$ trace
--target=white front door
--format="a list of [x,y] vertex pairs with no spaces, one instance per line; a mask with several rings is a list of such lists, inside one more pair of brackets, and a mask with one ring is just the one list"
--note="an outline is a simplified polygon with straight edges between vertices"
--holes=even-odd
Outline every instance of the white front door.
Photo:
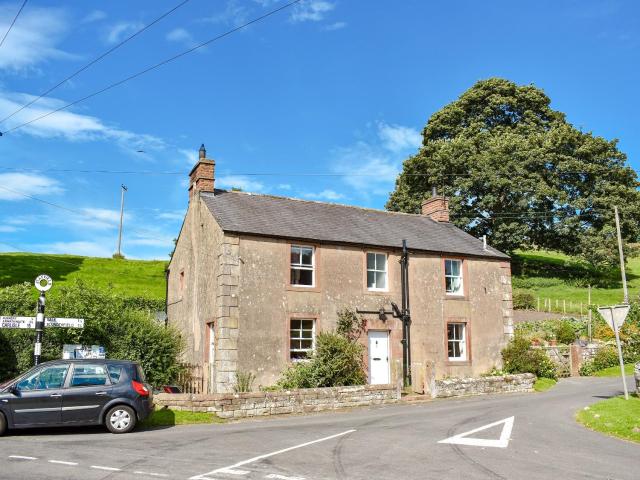
[[389,364],[389,335],[387,331],[368,331],[369,345],[369,376],[370,384],[386,384],[390,383]]

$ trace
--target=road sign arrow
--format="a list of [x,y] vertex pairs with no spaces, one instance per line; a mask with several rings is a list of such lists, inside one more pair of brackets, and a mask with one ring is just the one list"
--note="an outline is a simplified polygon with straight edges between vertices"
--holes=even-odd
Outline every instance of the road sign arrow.
[[[514,416],[512,416],[472,430],[462,433],[440,441],[437,443],[466,445],[471,446],[490,447],[505,448],[508,446],[514,422]],[[472,434],[492,428],[501,424],[504,424],[499,439],[468,438]]]

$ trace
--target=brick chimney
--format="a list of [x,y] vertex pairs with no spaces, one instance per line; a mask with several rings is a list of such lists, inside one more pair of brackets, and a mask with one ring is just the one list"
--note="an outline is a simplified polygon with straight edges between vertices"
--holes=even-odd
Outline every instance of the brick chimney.
[[200,191],[209,192],[214,192],[214,182],[215,160],[206,158],[206,150],[204,144],[202,144],[199,150],[199,160],[190,172],[189,197],[190,201],[196,193]]
[[422,201],[422,215],[428,216],[434,220],[440,222],[449,222],[449,201],[443,196],[438,196],[435,187],[432,188],[432,196]]

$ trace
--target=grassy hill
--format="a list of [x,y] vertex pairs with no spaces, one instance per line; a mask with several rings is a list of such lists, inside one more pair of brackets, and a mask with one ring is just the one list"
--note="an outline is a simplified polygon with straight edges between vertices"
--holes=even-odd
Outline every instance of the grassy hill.
[[119,260],[68,255],[57,255],[22,253],[0,253],[0,287],[23,282],[33,282],[39,274],[49,274],[54,281],[54,287],[79,279],[99,287],[105,287],[112,285],[114,289],[131,296],[139,296],[155,299],[164,299],[165,293],[165,283],[164,272],[167,262],[161,261]]
[[[524,290],[532,293],[536,299],[540,298],[541,308],[544,304],[544,299],[551,299],[552,311],[561,311],[564,299],[567,312],[579,312],[581,302],[586,306],[588,299],[588,284],[592,286],[592,303],[596,305],[608,305],[621,303],[623,299],[622,283],[619,268],[603,274],[595,270],[586,263],[556,252],[540,251],[516,252],[512,257],[512,278],[514,293]],[[630,300],[637,299],[640,292],[640,258],[629,258],[627,262],[626,271]],[[556,309],[556,299],[559,305]]]

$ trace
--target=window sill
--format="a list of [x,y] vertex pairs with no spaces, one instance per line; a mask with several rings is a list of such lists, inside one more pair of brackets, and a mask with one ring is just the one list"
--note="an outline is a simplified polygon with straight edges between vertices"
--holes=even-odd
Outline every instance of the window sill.
[[284,288],[288,291],[307,292],[320,292],[320,288],[317,286],[311,286],[293,285],[289,284]]
[[449,300],[460,301],[469,300],[468,296],[463,294],[464,295],[452,294],[445,294],[444,300]]
[[446,366],[471,366],[472,362],[469,360],[460,361],[447,359],[445,363]]
[[377,289],[371,289],[367,288],[363,290],[365,294],[378,295],[388,295],[392,293],[394,293],[389,290]]

